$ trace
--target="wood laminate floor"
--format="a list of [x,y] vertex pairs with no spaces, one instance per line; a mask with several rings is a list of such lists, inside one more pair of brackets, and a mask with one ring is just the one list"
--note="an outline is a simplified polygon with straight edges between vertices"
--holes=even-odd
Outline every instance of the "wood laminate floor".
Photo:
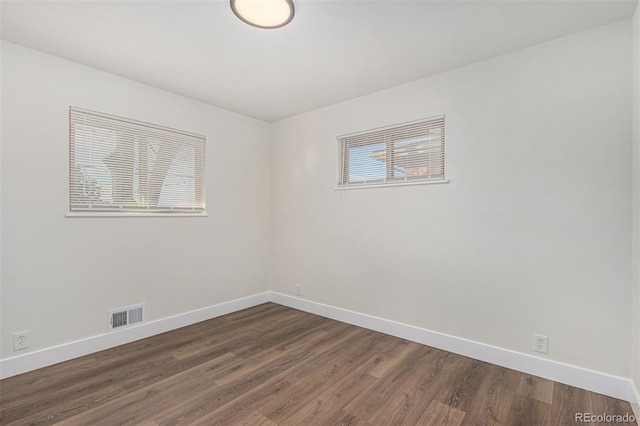
[[58,424],[63,425],[323,425],[523,425],[527,426],[585,424],[576,421],[575,413],[618,415],[632,414],[629,403],[525,374],[376,332],[269,303],[122,346],[3,380],[0,384],[0,425]]

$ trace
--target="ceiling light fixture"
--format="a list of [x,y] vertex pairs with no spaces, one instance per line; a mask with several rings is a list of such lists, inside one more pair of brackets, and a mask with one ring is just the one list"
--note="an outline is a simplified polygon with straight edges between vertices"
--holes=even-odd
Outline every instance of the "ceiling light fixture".
[[238,18],[248,24],[259,28],[270,29],[279,28],[287,24],[293,19],[295,11],[292,0],[230,0],[231,9]]

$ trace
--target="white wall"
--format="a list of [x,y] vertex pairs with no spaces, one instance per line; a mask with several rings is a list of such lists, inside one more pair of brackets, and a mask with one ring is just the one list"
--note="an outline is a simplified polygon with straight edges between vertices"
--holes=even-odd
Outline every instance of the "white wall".
[[633,65],[633,113],[632,117],[633,123],[633,241],[633,287],[634,291],[633,304],[633,357],[633,378],[636,389],[640,392],[640,4],[636,9],[632,23],[633,27],[633,51],[632,55]]
[[[108,309],[146,301],[147,319],[152,321],[268,290],[270,230],[270,136],[268,124],[42,53],[2,42],[2,263],[1,280],[2,358],[24,354],[12,351],[12,333],[30,330],[31,351],[106,333]],[[86,108],[207,135],[207,218],[64,218],[68,208],[68,109],[70,105]]]
[[[534,332],[550,336],[549,359],[630,378],[631,328],[631,181],[630,22],[626,21],[548,43],[278,122],[274,126],[272,157],[272,213],[273,251],[272,290],[294,295],[296,285],[302,285],[302,298],[417,326],[528,354],[532,352]],[[448,184],[335,191],[337,135],[446,113]]]

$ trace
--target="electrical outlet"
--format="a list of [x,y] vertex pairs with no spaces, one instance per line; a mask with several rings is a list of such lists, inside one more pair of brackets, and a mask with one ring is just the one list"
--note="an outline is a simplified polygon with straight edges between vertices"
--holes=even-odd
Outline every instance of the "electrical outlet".
[[24,331],[26,332],[15,333],[13,337],[14,337],[13,344],[14,342],[14,348],[13,346],[14,351],[25,349],[29,347],[28,336],[29,331]]
[[301,285],[296,285],[296,296],[301,296]]
[[534,335],[534,351],[539,353],[548,354],[548,348],[549,338],[546,336],[535,334]]

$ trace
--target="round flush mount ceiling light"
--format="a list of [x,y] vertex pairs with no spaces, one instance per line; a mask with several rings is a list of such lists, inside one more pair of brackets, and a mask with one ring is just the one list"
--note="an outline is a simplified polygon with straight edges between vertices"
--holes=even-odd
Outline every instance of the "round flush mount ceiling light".
[[295,12],[292,0],[230,0],[231,7],[235,15],[247,24],[260,28],[270,29],[279,28],[287,24],[293,19]]

